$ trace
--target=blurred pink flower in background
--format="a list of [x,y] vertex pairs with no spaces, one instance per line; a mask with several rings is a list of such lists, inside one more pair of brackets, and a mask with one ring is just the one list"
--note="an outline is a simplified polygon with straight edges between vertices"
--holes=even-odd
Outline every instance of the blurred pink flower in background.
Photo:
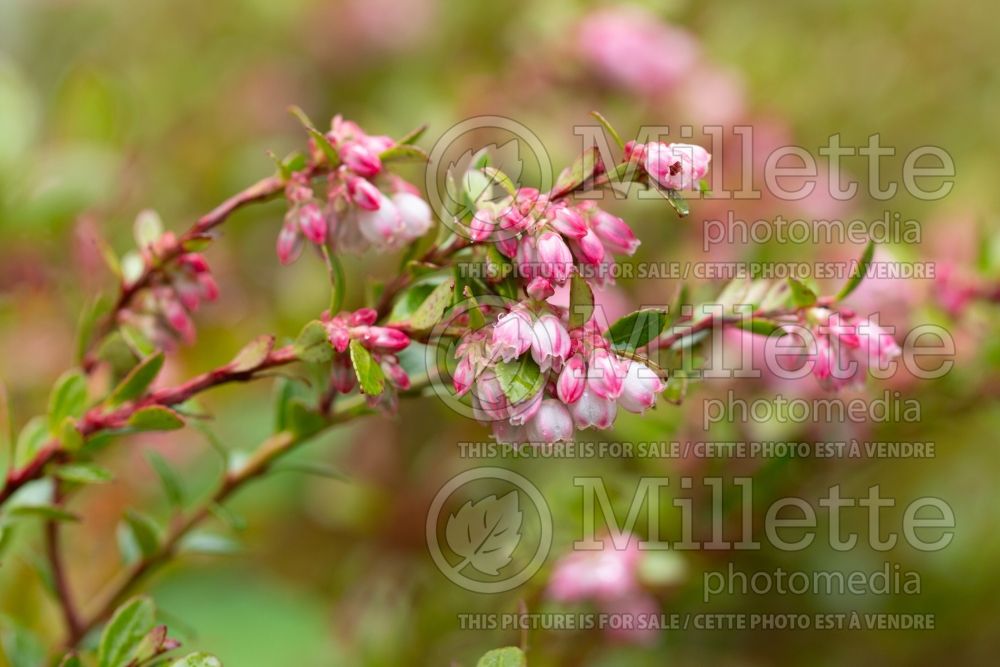
[[611,83],[646,96],[659,96],[676,85],[695,64],[699,54],[699,47],[696,39],[686,31],[663,23],[654,15],[639,7],[625,6],[597,10],[582,20],[577,33],[577,47],[583,60]]

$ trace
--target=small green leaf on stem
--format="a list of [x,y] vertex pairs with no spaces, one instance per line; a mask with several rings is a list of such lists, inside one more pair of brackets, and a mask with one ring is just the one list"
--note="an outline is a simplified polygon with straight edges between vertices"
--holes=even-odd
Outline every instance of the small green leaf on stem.
[[369,351],[357,340],[350,340],[350,354],[352,363],[362,392],[371,396],[376,396],[382,393],[384,386],[384,375],[380,366],[375,361]]
[[57,478],[67,482],[81,484],[97,484],[109,482],[113,479],[113,474],[107,469],[92,463],[72,463],[59,466],[54,473]]
[[844,299],[848,296],[859,286],[866,276],[869,267],[873,259],[875,250],[875,242],[871,239],[866,246],[855,268],[847,282],[837,295],[835,299],[839,301]]
[[505,648],[494,649],[488,652],[481,657],[477,663],[477,667],[527,667],[527,661],[525,655],[521,649],[516,647],[503,647]]
[[530,355],[525,355],[518,359],[507,362],[500,362],[495,367],[496,377],[504,394],[512,405],[519,403],[535,395],[542,389],[545,379],[537,365],[530,357]]
[[306,324],[295,341],[294,348],[296,356],[301,360],[307,363],[316,364],[328,361],[332,358],[333,352],[325,326],[319,320],[313,320]]
[[267,359],[274,346],[275,340],[274,336],[268,335],[263,335],[256,338],[241,349],[229,366],[230,371],[235,372],[245,372],[254,370],[263,364]]
[[416,143],[428,128],[428,124],[424,124],[412,130],[401,138],[399,139],[397,143],[403,145],[408,145]]
[[184,492],[182,483],[176,472],[163,457],[154,451],[147,451],[146,456],[147,460],[157,476],[164,490],[165,495],[171,507],[176,510],[182,509],[184,502]]
[[159,373],[164,363],[164,356],[161,352],[145,359],[138,365],[130,371],[114,390],[108,400],[110,405],[115,406],[137,398],[144,394]]
[[625,143],[620,135],[608,120],[599,112],[595,110],[591,112],[591,116],[595,118],[604,128],[619,147],[619,148],[624,149]]
[[657,338],[671,320],[667,312],[663,310],[649,309],[643,309],[632,313],[621,318],[610,326],[605,335],[615,349],[620,351],[633,352],[638,348]]
[[798,308],[804,308],[809,307],[815,304],[817,300],[817,294],[801,281],[793,277],[788,277],[787,282],[791,290],[791,297],[793,305]]
[[206,653],[192,653],[172,663],[169,667],[223,667],[222,662],[214,656]]
[[183,428],[185,422],[176,412],[164,406],[152,405],[141,409],[132,414],[128,420],[127,425],[135,431],[168,431]]
[[736,325],[739,328],[756,335],[769,336],[773,335],[782,336],[786,335],[787,333],[782,325],[776,322],[770,320],[759,318],[741,318]]
[[289,112],[297,118],[310,136],[315,142],[331,168],[337,167],[340,163],[339,155],[336,150],[324,134],[316,128],[302,109],[294,105],[289,107]]
[[409,319],[409,324],[413,329],[421,331],[433,328],[440,320],[451,303],[455,286],[455,278],[449,277],[441,283],[427,296]]
[[49,397],[48,406],[48,422],[50,430],[56,434],[61,427],[62,423],[67,417],[76,419],[82,416],[86,405],[87,397],[87,384],[84,375],[76,370],[71,370],[62,375],[55,384]]
[[102,633],[98,651],[98,667],[124,667],[129,664],[135,651],[149,631],[153,628],[155,621],[155,608],[151,599],[144,596],[130,599],[117,609]]

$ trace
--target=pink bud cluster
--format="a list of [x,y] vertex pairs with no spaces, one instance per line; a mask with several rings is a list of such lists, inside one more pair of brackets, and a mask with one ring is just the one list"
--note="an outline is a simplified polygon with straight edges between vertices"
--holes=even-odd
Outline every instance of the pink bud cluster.
[[378,315],[374,309],[363,308],[353,312],[343,312],[331,317],[326,313],[321,320],[326,330],[327,337],[334,350],[331,385],[338,393],[345,394],[350,393],[356,386],[357,379],[348,349],[352,340],[357,340],[370,352],[373,358],[379,365],[391,385],[400,390],[407,390],[410,386],[410,378],[399,362],[396,353],[409,346],[411,340],[405,333],[393,327],[375,325]]
[[415,187],[396,175],[388,172],[380,156],[397,144],[387,136],[367,135],[354,123],[337,116],[333,121],[331,130],[326,136],[338,155],[340,164],[327,175],[325,204],[318,198],[309,180],[299,172],[288,181],[285,194],[290,206],[277,241],[277,253],[281,262],[286,264],[295,261],[301,253],[305,239],[317,245],[331,244],[336,250],[360,252],[372,246],[381,250],[400,247],[424,235],[433,224],[432,212]]
[[[626,547],[622,549],[616,548],[610,539],[603,540],[604,548],[598,551],[574,551],[562,557],[554,566],[546,591],[546,597],[553,601],[566,603],[589,602],[594,604],[604,613],[640,615],[652,615],[658,613],[659,608],[656,599],[640,585],[638,573],[642,554],[635,539],[630,538]],[[655,637],[656,630],[642,630],[637,625],[631,629],[616,629],[613,633],[619,639],[644,644]]]
[[697,189],[700,180],[706,176],[711,162],[711,154],[701,146],[688,144],[654,142],[645,144],[639,144],[633,141],[628,143],[625,148],[625,158],[640,163],[650,178],[664,188],[680,191]]
[[162,263],[161,259],[169,250],[177,247],[177,240],[172,232],[165,232],[157,241],[142,249],[143,259],[146,265],[161,264],[162,270],[157,274],[156,283],[132,306],[119,314],[122,321],[132,324],[159,347],[170,349],[178,339],[190,345],[196,340],[196,329],[191,315],[198,309],[203,302],[216,300],[219,293],[218,286],[203,255],[199,253],[184,253],[171,262]]
[[529,297],[543,300],[553,294],[556,286],[565,284],[577,266],[589,267],[585,274],[601,281],[612,276],[611,265],[615,254],[632,255],[640,243],[631,229],[622,219],[600,209],[591,201],[575,204],[549,200],[548,196],[530,188],[522,188],[513,196],[479,209],[470,223],[469,236],[474,242],[492,242],[503,255],[512,260],[520,277],[524,279]]
[[[551,443],[572,438],[575,429],[607,429],[613,425],[619,408],[639,414],[652,407],[664,386],[660,378],[644,364],[616,355],[593,321],[569,331],[564,319],[549,308],[534,313],[522,304],[499,317],[495,324],[464,335],[456,351],[458,363],[452,380],[457,395],[470,394],[475,416],[482,422],[491,424],[497,441],[512,443]],[[504,392],[497,371],[498,364],[536,363],[541,372],[540,380],[530,395],[512,403]]]
[[863,383],[866,370],[871,367],[884,368],[891,361],[900,356],[901,350],[891,333],[869,320],[858,320],[853,313],[847,310],[832,312],[824,308],[813,308],[804,315],[810,325],[808,329],[799,328],[796,332],[803,341],[806,359],[811,365],[813,374],[824,387],[835,390]]

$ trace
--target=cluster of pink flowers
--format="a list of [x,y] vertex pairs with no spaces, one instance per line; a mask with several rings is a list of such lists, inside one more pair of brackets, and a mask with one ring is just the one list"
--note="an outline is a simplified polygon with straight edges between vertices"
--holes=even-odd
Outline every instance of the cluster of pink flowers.
[[[590,602],[597,606],[602,613],[627,615],[637,622],[640,615],[651,617],[659,613],[659,606],[654,596],[642,587],[638,575],[639,566],[642,556],[636,540],[632,537],[624,549],[615,548],[610,539],[604,540],[604,549],[597,551],[574,551],[560,558],[553,569],[546,591],[546,597],[553,601],[567,603]],[[626,624],[608,630],[616,638],[637,643],[644,643],[655,639],[657,626],[635,622],[630,626]]]
[[277,254],[282,263],[292,263],[301,253],[305,239],[317,245],[330,244],[334,249],[361,252],[371,246],[381,250],[401,247],[424,235],[433,225],[432,212],[416,187],[386,169],[380,156],[397,145],[391,137],[368,135],[354,123],[338,116],[333,119],[331,130],[326,136],[339,157],[340,165],[328,173],[325,204],[318,199],[308,179],[300,174],[293,175],[285,189],[290,206],[277,241]]
[[527,293],[534,299],[546,299],[554,293],[555,287],[566,283],[578,263],[589,268],[585,273],[599,280],[607,279],[613,272],[609,269],[615,255],[632,255],[641,243],[627,224],[620,218],[600,209],[591,201],[574,204],[551,200],[534,188],[522,188],[513,196],[479,209],[470,222],[469,235],[474,242],[492,242],[502,254],[513,261],[519,277],[525,280]]
[[885,368],[894,359],[900,356],[901,350],[891,333],[870,320],[859,320],[848,310],[832,312],[824,308],[812,308],[804,314],[808,328],[797,326],[790,329],[802,340],[805,358],[811,365],[812,373],[825,388],[834,390],[863,383],[868,368]]
[[326,314],[321,319],[334,352],[332,368],[332,387],[342,394],[350,393],[356,386],[357,379],[348,349],[352,340],[357,340],[370,352],[373,358],[380,366],[385,376],[393,387],[403,391],[410,387],[410,378],[399,362],[395,354],[409,346],[411,340],[405,333],[394,327],[374,325],[378,317],[376,310],[369,308],[363,308],[352,312],[343,312],[333,316]]
[[653,142],[645,144],[640,144],[633,141],[625,145],[625,158],[640,163],[645,171],[656,183],[667,189],[680,191],[697,189],[700,180],[707,175],[711,159],[710,153],[701,146],[690,144]]
[[[494,437],[502,443],[551,443],[572,438],[575,429],[609,429],[615,421],[619,407],[630,412],[641,413],[654,406],[657,394],[665,387],[660,378],[643,363],[617,356],[592,320],[583,326],[568,330],[564,320],[550,308],[537,313],[520,304],[499,317],[495,324],[464,335],[455,353],[458,360],[452,383],[458,396],[470,394],[475,417],[482,423],[491,424]],[[497,370],[497,365],[528,363],[528,355],[541,372],[529,394],[512,403],[504,392]]]
[[190,345],[196,340],[196,329],[191,315],[198,309],[203,302],[216,300],[219,294],[219,288],[203,255],[199,253],[185,253],[170,261],[163,261],[177,246],[176,236],[171,232],[165,232],[157,240],[140,249],[144,266],[162,265],[162,269],[157,275],[156,281],[148,292],[144,292],[134,304],[119,315],[122,320],[136,327],[151,341],[159,347],[170,349],[178,339]]

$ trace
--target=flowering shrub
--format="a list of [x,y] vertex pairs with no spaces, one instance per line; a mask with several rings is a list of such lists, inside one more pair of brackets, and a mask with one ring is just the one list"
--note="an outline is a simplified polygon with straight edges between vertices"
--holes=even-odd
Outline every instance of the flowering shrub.
[[[119,259],[108,253],[109,263],[120,279],[116,298],[97,302],[81,319],[77,367],[63,375],[52,390],[48,413],[28,421],[17,439],[15,459],[0,493],[6,531],[18,517],[42,516],[53,585],[66,627],[67,665],[76,664],[90,634],[103,625],[96,660],[103,667],[149,664],[178,647],[162,625],[154,625],[152,601],[134,596],[149,573],[171,560],[193,529],[214,514],[235,491],[268,472],[277,460],[322,430],[377,410],[392,412],[400,399],[431,385],[451,392],[501,442],[519,446],[573,439],[576,430],[611,428],[620,411],[642,414],[660,399],[680,401],[683,382],[661,362],[675,349],[697,347],[714,331],[729,327],[760,335],[797,337],[816,378],[832,389],[861,379],[858,369],[900,354],[892,336],[837,305],[861,282],[874,248],[869,244],[850,282],[835,296],[819,296],[812,287],[795,280],[775,285],[737,281],[719,296],[719,312],[678,297],[673,307],[640,309],[612,323],[601,322],[593,288],[612,281],[614,262],[635,252],[640,242],[628,224],[583,195],[628,185],[659,191],[667,204],[682,215],[688,210],[682,191],[701,188],[712,158],[701,146],[618,142],[622,162],[607,165],[589,151],[563,172],[550,192],[516,186],[483,156],[454,182],[465,184],[454,210],[433,211],[414,186],[392,172],[394,162],[427,158],[416,145],[422,129],[398,140],[368,133],[338,116],[324,133],[296,109],[309,137],[308,150],[278,161],[278,172],[228,199],[181,234],[165,231],[157,215],[144,211],[135,222],[137,250]],[[246,458],[231,459],[208,499],[187,509],[166,464],[157,467],[174,502],[174,515],[165,527],[134,511],[123,521],[127,565],[112,587],[83,612],[68,582],[59,544],[59,522],[73,519],[64,504],[80,485],[108,480],[109,475],[92,457],[111,440],[139,432],[176,430],[202,418],[191,402],[198,394],[221,385],[255,380],[292,363],[317,369],[324,382],[314,388],[283,379],[276,411],[277,430]],[[280,263],[290,263],[311,246],[329,270],[330,307],[304,326],[296,340],[280,346],[270,334],[253,339],[232,360],[177,385],[165,386],[158,378],[168,349],[196,341],[194,318],[201,303],[220,298],[205,253],[217,227],[241,206],[283,196],[289,205],[275,242]],[[548,584],[551,597],[564,602],[590,598],[608,605],[653,605],[635,583],[636,552],[628,551],[565,558]],[[341,253],[386,252],[406,246],[409,262],[363,307],[345,311]],[[432,349],[454,349],[452,362],[408,367],[398,353],[418,344]],[[498,267],[486,280],[471,279],[458,269],[459,263]],[[190,655],[173,665],[217,665],[212,657]],[[735,313],[735,304],[751,305],[750,312]],[[598,115],[614,139],[620,135]],[[840,370],[850,360],[850,375]]]

